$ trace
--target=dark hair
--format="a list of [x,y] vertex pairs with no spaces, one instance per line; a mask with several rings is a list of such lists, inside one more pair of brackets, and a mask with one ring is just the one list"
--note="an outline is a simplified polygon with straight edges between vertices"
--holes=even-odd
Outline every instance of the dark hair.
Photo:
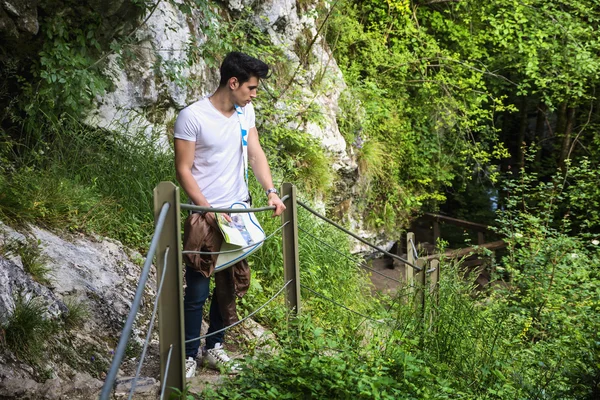
[[223,61],[220,68],[220,88],[226,85],[230,78],[235,77],[239,80],[240,85],[249,80],[253,76],[259,78],[267,78],[269,75],[269,68],[267,64],[255,58],[240,52],[230,52]]

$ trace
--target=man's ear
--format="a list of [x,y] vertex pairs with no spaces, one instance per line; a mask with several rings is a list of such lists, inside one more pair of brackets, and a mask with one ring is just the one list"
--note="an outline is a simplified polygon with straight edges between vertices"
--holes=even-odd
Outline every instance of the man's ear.
[[228,87],[232,90],[234,90],[238,88],[239,84],[239,82],[237,78],[235,77],[231,77],[228,81]]

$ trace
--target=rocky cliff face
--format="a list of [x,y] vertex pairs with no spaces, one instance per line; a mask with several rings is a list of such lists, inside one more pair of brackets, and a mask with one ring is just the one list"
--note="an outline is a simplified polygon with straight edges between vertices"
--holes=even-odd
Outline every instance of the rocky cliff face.
[[[97,109],[89,115],[87,123],[103,127],[125,127],[132,129],[158,130],[166,134],[178,111],[192,102],[215,91],[218,81],[218,74],[215,68],[209,68],[203,59],[197,59],[190,64],[187,51],[191,42],[206,40],[196,19],[182,13],[172,2],[160,2],[144,24],[135,33],[138,42],[136,56],[124,65],[118,64],[114,55],[109,65],[110,74],[114,77],[114,90],[99,100]],[[336,160],[334,168],[355,169],[356,165],[346,150],[346,144],[337,126],[336,115],[338,108],[337,101],[345,86],[341,72],[337,66],[324,39],[318,35],[315,17],[298,9],[297,3],[279,0],[264,1],[255,7],[252,1],[231,0],[226,3],[232,13],[241,11],[247,7],[253,7],[254,23],[269,35],[273,43],[282,47],[294,68],[300,61],[300,57],[292,50],[297,39],[303,35],[317,36],[311,50],[312,62],[294,78],[303,87],[302,94],[307,104],[314,103],[325,118],[323,123],[306,122],[293,127],[307,132],[320,141]],[[309,87],[325,67],[328,72],[324,90],[314,93]],[[151,114],[157,106],[162,108],[160,121],[156,121]],[[175,67],[177,78],[172,77]]]
[[[23,257],[13,251],[8,258],[0,254],[0,321],[4,327],[20,302],[37,304],[44,313],[44,320],[58,322],[66,319],[75,306],[79,308],[82,317],[76,326],[61,325],[47,331],[49,336],[38,338],[46,343],[43,355],[20,357],[28,361],[20,361],[10,352],[0,352],[0,398],[37,399],[41,398],[52,399],[64,398],[75,399],[88,399],[98,395],[105,372],[110,364],[118,337],[130,308],[140,274],[142,257],[138,252],[127,251],[118,242],[103,238],[86,238],[82,236],[61,237],[49,231],[34,226],[20,232],[1,224],[0,248],[6,250],[10,244],[33,245],[39,250],[38,261],[48,269],[49,283],[40,284],[25,270]],[[132,375],[133,364],[130,359],[137,356],[146,331],[155,293],[154,275],[151,276],[145,291],[144,300],[131,341],[129,355],[122,368],[121,375]],[[149,376],[156,376],[155,371],[150,371]],[[26,324],[26,320],[12,324]],[[38,329],[30,324],[28,329]],[[22,334],[32,335],[30,331]]]
[[0,10],[0,34],[15,39],[29,38],[38,33],[39,29],[37,7],[37,0],[6,0],[1,3]]
[[[218,84],[218,70],[210,67],[203,59],[197,59],[191,64],[188,56],[189,44],[195,41],[203,44],[207,39],[198,24],[198,19],[182,13],[173,2],[161,1],[136,32],[137,46],[136,56],[123,65],[118,63],[116,55],[111,57],[109,65],[110,75],[114,77],[114,90],[98,100],[97,108],[88,116],[87,123],[96,126],[127,130],[144,130],[148,132],[160,132],[167,149],[167,140],[179,110],[194,101],[213,92]],[[311,105],[319,110],[321,117],[319,122],[298,120],[286,123],[289,128],[306,132],[318,140],[331,157],[332,167],[337,173],[333,198],[328,202],[336,204],[333,211],[337,218],[349,222],[352,227],[366,237],[375,237],[374,233],[363,229],[361,220],[350,217],[355,214],[353,198],[361,195],[357,186],[358,168],[352,146],[348,146],[338,127],[337,116],[339,110],[338,101],[341,94],[346,88],[342,74],[325,40],[319,33],[315,14],[309,10],[310,5],[281,0],[268,0],[258,3],[252,0],[227,0],[226,5],[232,15],[250,7],[254,24],[269,35],[272,43],[282,48],[292,68],[298,68],[293,80],[300,91],[303,104],[296,107],[305,108]],[[313,37],[314,41],[309,50],[310,56],[303,57],[294,50],[298,41],[310,41]],[[284,112],[290,113],[283,97],[276,106]],[[356,251],[368,250],[364,246],[357,244]],[[319,81],[318,89],[312,89],[312,82]],[[159,116],[154,112],[160,108]]]

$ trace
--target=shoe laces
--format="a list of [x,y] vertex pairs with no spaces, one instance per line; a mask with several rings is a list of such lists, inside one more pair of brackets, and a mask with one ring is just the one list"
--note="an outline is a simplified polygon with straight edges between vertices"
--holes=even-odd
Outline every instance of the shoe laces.
[[190,371],[194,370],[196,366],[196,362],[193,358],[189,357],[191,358],[187,358],[185,362],[186,371],[186,375],[189,375]]
[[216,344],[214,348],[212,349],[208,349],[207,352],[215,358],[218,363],[226,364],[230,362],[231,360],[230,358],[220,344]]

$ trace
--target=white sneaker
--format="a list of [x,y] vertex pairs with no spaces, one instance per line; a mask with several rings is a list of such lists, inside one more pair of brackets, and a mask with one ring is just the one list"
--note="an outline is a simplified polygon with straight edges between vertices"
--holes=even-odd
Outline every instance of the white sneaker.
[[240,365],[236,363],[228,356],[223,347],[221,343],[216,343],[214,349],[207,349],[203,348],[203,361],[207,364],[209,368],[221,371],[222,370],[233,374],[237,373],[241,370]]
[[197,365],[197,363],[194,358],[190,357],[186,359],[185,364],[186,378],[188,379],[194,377]]

